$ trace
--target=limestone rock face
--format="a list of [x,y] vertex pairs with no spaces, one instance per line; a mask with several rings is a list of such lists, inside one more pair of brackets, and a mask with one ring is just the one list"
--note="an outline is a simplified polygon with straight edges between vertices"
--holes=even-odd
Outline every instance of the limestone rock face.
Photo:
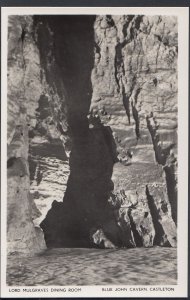
[[35,253],[45,248],[44,236],[47,247],[95,247],[108,248],[123,247],[130,248],[137,247],[168,246],[176,247],[177,201],[177,18],[168,16],[49,16],[9,16],[8,57],[8,193],[8,252]]
[[[92,77],[93,92],[89,120],[93,127],[101,123],[111,128],[117,151],[118,162],[114,165],[112,177],[114,185],[114,194],[117,199],[117,219],[120,226],[127,226],[134,238],[134,244],[142,246],[150,246],[155,244],[176,246],[177,200],[177,65],[177,52],[178,48],[177,35],[177,21],[176,17],[152,16],[116,16],[97,16],[94,26],[95,32],[95,60]],[[113,206],[115,201],[110,201]]]
[[54,200],[61,201],[65,192],[68,178],[70,171],[68,160],[63,150],[63,145],[60,140],[60,143],[43,143],[33,144],[30,150],[29,164],[30,166],[30,175],[31,181],[30,192],[35,202],[37,207],[41,214],[35,216],[38,217],[34,219],[34,223],[39,226],[45,217],[48,211],[51,207],[51,205]]
[[[7,148],[8,158],[7,164],[8,170],[7,174],[8,178],[8,218],[7,222],[8,238],[8,253],[16,252],[20,252],[24,254],[33,254],[46,248],[43,233],[38,224],[34,225],[34,220],[41,215],[37,209],[33,200],[40,197],[37,188],[33,194],[33,188],[34,184],[31,184],[32,175],[37,173],[38,183],[42,181],[45,174],[47,180],[47,172],[40,172],[41,164],[46,164],[48,151],[51,153],[50,164],[56,164],[56,156],[50,148],[55,148],[54,141],[59,145],[58,156],[67,160],[63,146],[65,139],[67,129],[66,116],[66,110],[63,104],[65,100],[64,89],[60,79],[56,87],[53,83],[49,84],[47,76],[48,72],[41,60],[40,51],[37,40],[35,36],[34,24],[34,20],[32,16],[9,16],[8,39],[8,101],[7,105],[8,113],[7,138],[8,144]],[[52,74],[51,63],[48,66]],[[42,174],[42,178],[39,180],[40,174]],[[60,174],[54,174],[54,178]],[[58,93],[57,87],[61,88]],[[43,153],[43,146],[45,150]]]

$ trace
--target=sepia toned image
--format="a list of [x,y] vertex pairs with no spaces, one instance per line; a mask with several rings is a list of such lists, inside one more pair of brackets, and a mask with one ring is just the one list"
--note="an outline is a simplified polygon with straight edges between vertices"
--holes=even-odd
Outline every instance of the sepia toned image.
[[78,292],[82,286],[104,286],[105,290],[112,286],[117,286],[118,290],[131,285],[138,290],[138,286],[142,286],[147,291],[148,286],[157,286],[158,291],[173,291],[178,282],[177,246],[178,242],[178,102],[178,17],[174,15],[122,14],[33,14],[8,15],[7,34],[8,38],[7,55],[7,213],[6,282],[7,287],[28,287],[24,292],[29,292],[41,287],[54,287],[51,292],[57,292],[66,285]]

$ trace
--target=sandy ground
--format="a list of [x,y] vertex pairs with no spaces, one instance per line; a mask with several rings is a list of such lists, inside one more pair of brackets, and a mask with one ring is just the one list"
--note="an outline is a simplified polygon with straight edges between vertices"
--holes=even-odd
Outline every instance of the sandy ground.
[[8,257],[7,274],[7,285],[32,286],[42,285],[46,286],[53,285],[61,286],[68,285],[107,285],[111,284],[120,285],[172,285],[177,283],[177,249],[171,248],[153,247],[155,248],[145,248],[123,249],[110,250],[106,249],[98,250],[100,249],[54,249],[48,250],[37,256],[28,258],[21,258],[17,256]]

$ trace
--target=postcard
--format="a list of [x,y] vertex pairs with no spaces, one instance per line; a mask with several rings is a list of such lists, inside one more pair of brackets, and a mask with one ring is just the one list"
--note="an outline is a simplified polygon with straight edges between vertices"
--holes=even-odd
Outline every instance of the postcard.
[[3,7],[1,14],[2,109],[1,204],[1,297],[9,298],[102,297],[187,297],[188,187],[188,33],[189,11],[187,7]]

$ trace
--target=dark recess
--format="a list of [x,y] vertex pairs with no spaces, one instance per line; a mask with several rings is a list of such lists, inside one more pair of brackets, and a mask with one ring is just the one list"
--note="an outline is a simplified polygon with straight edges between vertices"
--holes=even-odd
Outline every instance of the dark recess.
[[150,193],[147,185],[146,188],[146,194],[147,196],[148,204],[152,218],[153,223],[154,225],[155,231],[155,235],[153,244],[156,245],[160,246],[160,245],[164,246],[169,247],[171,246],[169,242],[164,238],[166,238],[164,232],[163,228],[160,222],[159,221],[159,215],[156,206],[154,202],[154,198],[153,197]]
[[[35,24],[38,37],[38,43],[40,50],[41,58],[41,62],[45,69],[47,74],[47,81],[56,80],[48,73],[46,68],[48,62],[52,63],[52,57],[48,53],[53,53],[57,67],[57,76],[61,76],[67,93],[68,119],[70,136],[72,137],[72,146],[69,163],[70,165],[70,174],[67,185],[67,189],[62,203],[58,203],[55,199],[51,208],[41,226],[44,232],[46,243],[48,247],[95,247],[92,238],[92,233],[98,229],[102,228],[107,237],[116,245],[122,246],[122,235],[121,230],[115,219],[113,210],[108,203],[108,199],[113,188],[113,184],[111,180],[113,165],[116,160],[116,146],[113,138],[111,129],[100,124],[95,128],[89,129],[88,115],[92,93],[91,78],[91,73],[94,62],[94,51],[95,45],[93,24],[94,26],[95,16],[61,16],[35,16]],[[48,33],[48,27],[52,33],[53,43],[47,40]]]

